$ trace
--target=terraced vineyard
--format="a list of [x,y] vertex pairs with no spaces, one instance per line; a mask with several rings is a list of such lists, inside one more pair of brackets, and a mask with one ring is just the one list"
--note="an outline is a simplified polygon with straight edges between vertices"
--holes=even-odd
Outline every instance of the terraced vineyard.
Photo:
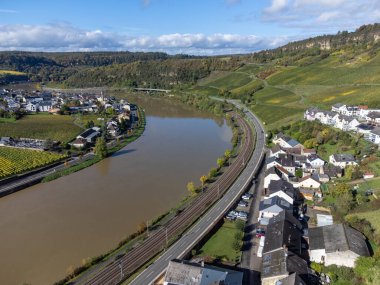
[[11,148],[7,147],[0,147],[0,179],[16,174],[22,173],[33,169],[47,165],[62,159],[67,156],[49,152],[31,150]]

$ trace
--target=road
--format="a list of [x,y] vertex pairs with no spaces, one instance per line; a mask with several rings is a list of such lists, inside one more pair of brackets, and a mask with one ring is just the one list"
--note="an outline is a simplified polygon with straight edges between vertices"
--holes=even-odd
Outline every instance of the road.
[[223,217],[240,197],[240,195],[250,187],[252,178],[255,175],[259,168],[264,155],[265,147],[265,134],[264,129],[258,118],[243,105],[233,99],[228,101],[240,109],[244,109],[247,119],[251,121],[256,131],[256,145],[253,153],[245,168],[241,174],[233,184],[225,195],[192,227],[174,244],[167,250],[151,265],[133,280],[130,284],[135,285],[143,285],[152,284],[159,276],[163,274],[170,260],[176,258],[183,258],[202,238],[208,231],[212,229],[217,222]]

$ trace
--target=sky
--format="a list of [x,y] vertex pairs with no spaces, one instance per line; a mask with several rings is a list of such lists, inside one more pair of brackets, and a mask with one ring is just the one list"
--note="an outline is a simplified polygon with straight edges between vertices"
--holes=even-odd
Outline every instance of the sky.
[[343,30],[352,31],[364,24],[380,22],[380,0],[374,0],[32,0],[0,0],[0,50],[53,51],[158,51],[176,54],[210,55],[248,53],[278,47],[288,42],[323,34],[333,34]]

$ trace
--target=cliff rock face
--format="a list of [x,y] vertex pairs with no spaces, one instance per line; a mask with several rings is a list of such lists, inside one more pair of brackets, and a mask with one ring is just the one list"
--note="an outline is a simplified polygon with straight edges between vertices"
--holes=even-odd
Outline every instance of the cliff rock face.
[[322,50],[330,50],[335,48],[339,48],[345,45],[350,44],[369,44],[374,43],[380,40],[380,24],[375,24],[369,25],[362,26],[353,32],[346,32],[348,31],[339,32],[335,35],[325,35],[317,37],[290,43],[280,48],[283,51],[296,51],[314,48],[318,48]]

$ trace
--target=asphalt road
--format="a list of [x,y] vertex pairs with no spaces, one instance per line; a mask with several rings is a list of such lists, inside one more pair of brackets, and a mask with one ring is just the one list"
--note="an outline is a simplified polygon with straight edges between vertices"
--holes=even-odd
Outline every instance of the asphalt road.
[[151,265],[133,280],[130,284],[135,285],[143,285],[152,284],[159,276],[163,274],[170,260],[177,258],[183,258],[201,239],[229,210],[245,191],[251,187],[251,182],[252,178],[256,173],[259,168],[264,155],[265,143],[265,132],[263,127],[258,118],[243,105],[237,101],[233,100],[228,101],[240,109],[244,109],[247,118],[255,128],[257,137],[255,148],[250,160],[246,163],[246,167],[238,178],[226,193],[209,211],[174,244],[168,249]]

